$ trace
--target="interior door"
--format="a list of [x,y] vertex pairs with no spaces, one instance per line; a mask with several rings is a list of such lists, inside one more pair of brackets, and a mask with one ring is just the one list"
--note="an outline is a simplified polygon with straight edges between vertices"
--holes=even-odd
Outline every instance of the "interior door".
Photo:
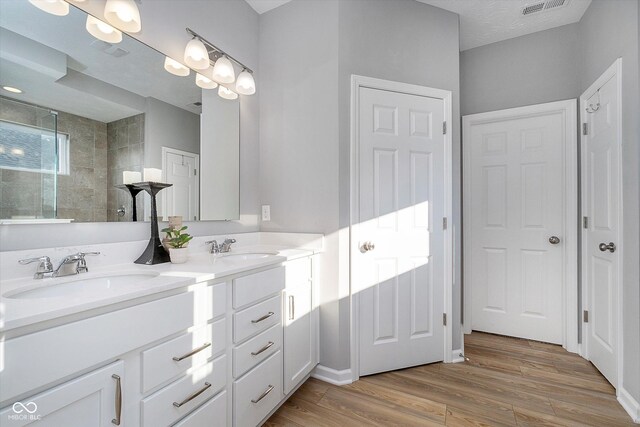
[[465,143],[467,194],[465,225],[469,230],[464,244],[469,246],[465,253],[469,267],[465,281],[471,292],[472,316],[472,329],[487,332],[559,344],[563,343],[563,307],[564,265],[567,231],[564,224],[565,209],[568,209],[565,192],[565,146],[576,141],[566,141],[566,119],[556,108],[550,109],[543,106],[532,106],[519,109],[527,112],[515,114],[508,110],[492,113],[491,119],[479,120],[480,115],[466,116]]
[[198,155],[177,150],[165,149],[164,154],[164,165],[165,181],[174,185],[164,190],[163,195],[165,199],[163,215],[168,216],[181,215],[185,221],[198,220],[199,216],[199,183],[198,178],[199,162]]
[[445,199],[445,142],[442,130],[444,115],[444,100],[367,88],[361,88],[359,98],[359,214],[358,235],[363,241],[353,243],[359,247],[353,278],[359,295],[359,375],[365,375],[444,360],[444,329],[443,325],[445,245],[443,226]]
[[592,362],[612,384],[616,386],[617,374],[616,366],[617,344],[618,276],[620,257],[618,245],[619,239],[620,182],[618,173],[619,169],[618,116],[618,75],[616,74],[588,99],[589,113],[583,112],[583,123],[587,123],[588,134],[583,137],[583,213],[586,217],[586,228],[583,232],[583,274],[587,292],[588,321],[585,325],[588,345],[588,357]]

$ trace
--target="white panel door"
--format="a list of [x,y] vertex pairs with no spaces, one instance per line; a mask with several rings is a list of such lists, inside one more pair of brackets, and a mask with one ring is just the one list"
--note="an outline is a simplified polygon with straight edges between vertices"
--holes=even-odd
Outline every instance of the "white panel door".
[[563,293],[565,242],[564,217],[567,207],[565,194],[564,157],[566,141],[566,123],[563,115],[557,111],[546,113],[543,108],[533,113],[509,117],[507,111],[502,118],[474,122],[471,115],[464,119],[472,123],[465,128],[465,144],[467,192],[467,205],[470,210],[465,217],[469,247],[465,252],[470,268],[466,270],[465,285],[471,291],[472,317],[472,329],[487,332],[559,344],[563,343]]
[[366,88],[361,88],[359,102],[359,216],[358,235],[362,241],[356,242],[364,253],[358,252],[357,269],[354,274],[355,285],[359,293],[359,375],[365,375],[444,360],[444,329],[443,325],[445,245],[442,223],[445,203],[445,140],[442,131],[444,116],[444,100]]
[[586,282],[586,297],[589,314],[588,322],[585,326],[588,345],[588,357],[613,385],[617,384],[616,360],[617,344],[618,276],[620,258],[618,249],[619,235],[620,185],[618,171],[619,164],[618,125],[618,78],[617,74],[600,88],[586,103],[592,105],[600,104],[598,110],[583,116],[588,127],[588,133],[583,139],[583,213],[587,218],[587,228],[583,234],[584,281]]
[[315,366],[315,343],[316,337],[312,306],[312,284],[308,278],[305,282],[289,285],[285,290],[284,349],[284,393],[288,394],[308,375]]
[[199,162],[199,156],[195,154],[175,150],[168,148],[164,148],[164,167],[165,181],[174,185],[164,190],[163,194],[165,203],[164,216],[171,216],[178,215],[182,216],[185,221],[197,220],[199,216],[199,182],[198,178]]

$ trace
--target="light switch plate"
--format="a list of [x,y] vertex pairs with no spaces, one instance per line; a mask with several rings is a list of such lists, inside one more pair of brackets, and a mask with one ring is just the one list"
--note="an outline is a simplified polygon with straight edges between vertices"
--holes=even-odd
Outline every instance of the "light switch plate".
[[262,221],[270,221],[270,205],[262,205]]

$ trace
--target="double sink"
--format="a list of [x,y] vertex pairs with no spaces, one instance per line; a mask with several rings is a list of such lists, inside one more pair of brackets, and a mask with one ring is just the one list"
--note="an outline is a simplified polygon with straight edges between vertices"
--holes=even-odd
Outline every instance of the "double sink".
[[[41,283],[12,290],[4,293],[3,297],[11,299],[34,299],[68,297],[73,298],[83,297],[92,298],[106,296],[124,289],[130,288],[132,284],[150,280],[160,276],[159,272],[152,271],[148,272],[137,271],[135,272],[128,272],[94,275],[87,277],[83,274],[72,276],[67,280],[54,279],[56,283],[46,284],[49,279],[43,279]],[[279,252],[249,252],[245,253],[230,253],[216,256],[205,254],[193,256],[194,261],[209,262],[236,265],[254,260],[260,260],[277,256]]]

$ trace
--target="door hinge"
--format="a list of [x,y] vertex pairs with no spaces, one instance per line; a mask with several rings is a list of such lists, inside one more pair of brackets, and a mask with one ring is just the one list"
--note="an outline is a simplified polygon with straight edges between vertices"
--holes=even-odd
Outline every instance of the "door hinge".
[[583,135],[588,135],[588,125],[587,123],[583,123],[582,127],[582,131]]
[[447,218],[448,217],[443,217],[443,230],[447,230],[448,223]]
[[197,169],[194,169],[194,175],[197,175]]
[[447,122],[445,122],[447,121],[443,122],[443,134],[446,134],[447,132]]
[[588,217],[584,216],[583,219],[583,227],[584,229],[588,229]]
[[443,326],[446,326],[447,324],[447,314],[445,313],[443,313]]
[[583,322],[588,323],[589,321],[589,312],[586,310],[584,310],[583,313]]

